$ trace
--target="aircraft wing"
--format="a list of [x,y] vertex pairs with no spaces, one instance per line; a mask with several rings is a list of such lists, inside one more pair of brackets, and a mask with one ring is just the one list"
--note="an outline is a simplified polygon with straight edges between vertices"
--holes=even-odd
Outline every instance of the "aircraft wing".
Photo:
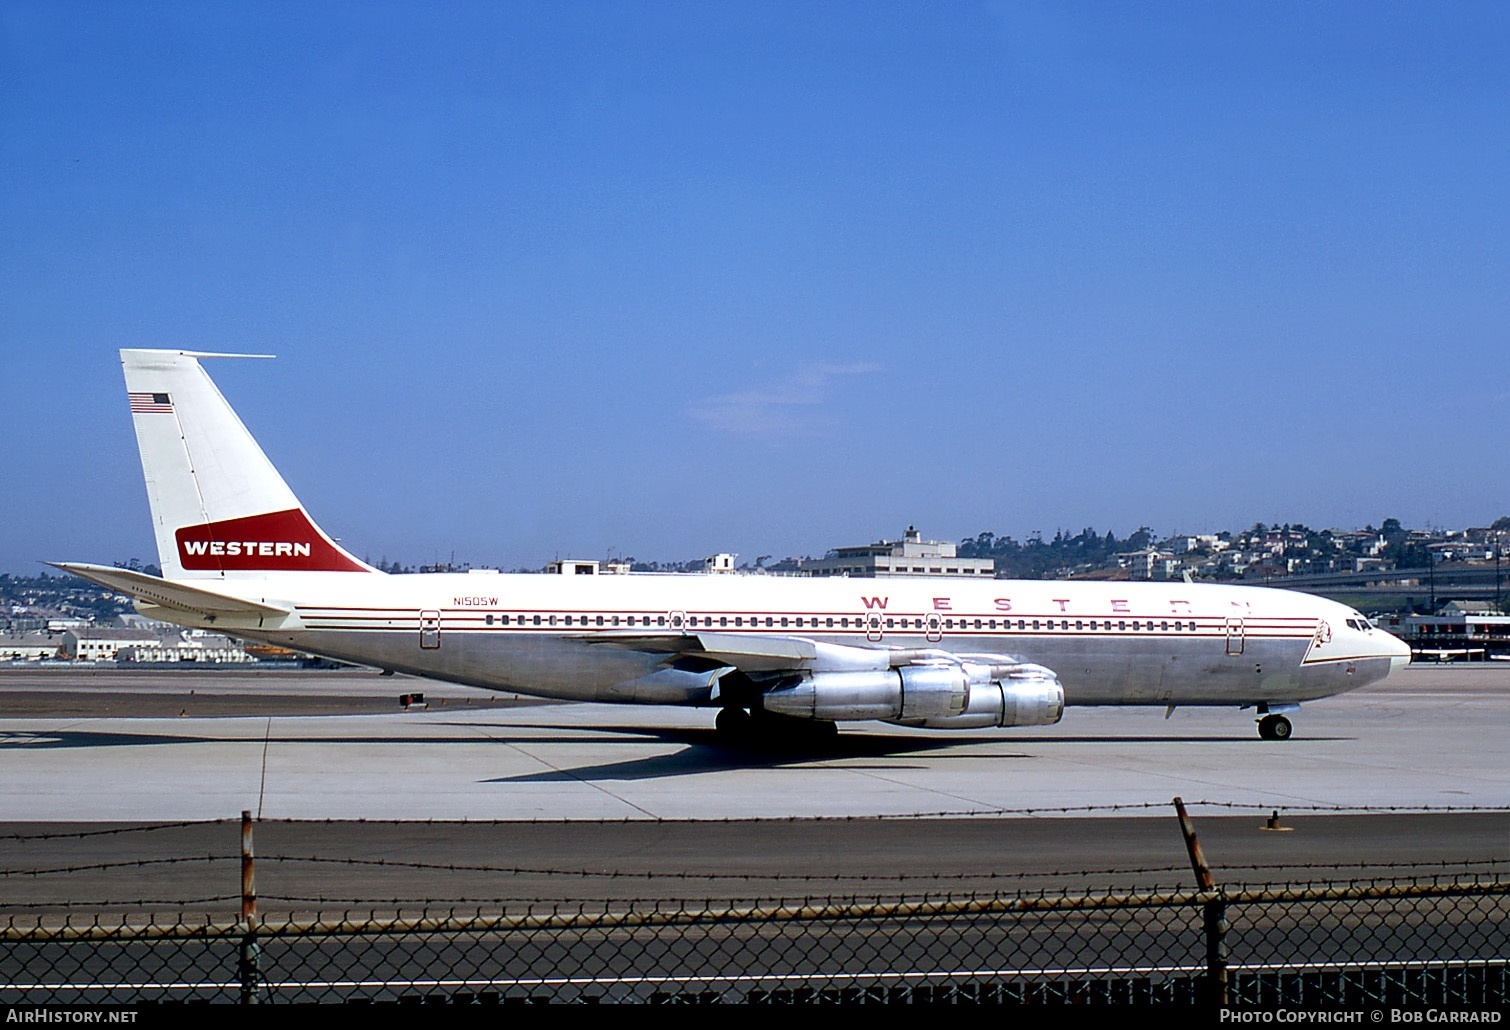
[[256,602],[229,596],[207,589],[200,585],[168,580],[125,569],[78,563],[48,563],[55,567],[150,604],[211,617],[223,615],[257,616],[288,616],[293,609],[262,602]]
[[[742,708],[748,705],[770,713],[834,723],[842,719],[899,719],[923,725],[1039,725],[1057,721],[1063,707],[1063,690],[1052,670],[1005,654],[952,653],[941,648],[910,648],[834,643],[800,636],[732,634],[691,630],[671,633],[610,632],[581,634],[573,638],[590,646],[618,647],[660,656],[663,667],[706,676],[707,693],[700,702]],[[732,727],[742,723],[739,719],[722,714]]]
[[801,637],[772,635],[762,636],[691,632],[651,634],[631,633],[584,634],[576,638],[592,644],[666,655],[669,662],[678,658],[703,659],[720,665],[731,666],[747,673],[792,671],[808,667],[818,657],[819,649],[815,642]]
[[595,645],[616,647],[667,656],[667,663],[705,662],[730,667],[751,675],[787,672],[897,668],[914,664],[956,665],[966,661],[991,667],[1020,663],[1015,656],[996,654],[958,654],[935,648],[921,649],[822,643],[801,636],[732,634],[712,632],[640,633],[630,632],[584,634],[574,638]]

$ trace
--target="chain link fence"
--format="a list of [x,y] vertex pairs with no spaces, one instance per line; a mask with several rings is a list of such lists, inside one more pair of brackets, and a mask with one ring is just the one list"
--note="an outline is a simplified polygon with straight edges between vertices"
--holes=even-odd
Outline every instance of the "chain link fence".
[[1502,1005],[1510,993],[1510,881],[1471,878],[1313,887],[1125,895],[1011,894],[894,900],[820,899],[764,904],[694,906],[646,902],[384,916],[182,922],[174,920],[10,917],[0,930],[0,1004],[134,1004],[176,1002],[717,1003],[1126,1003],[1274,1005]]
[[[328,896],[297,898],[286,879],[294,869],[328,869],[357,898],[359,872],[374,868],[444,890],[443,875],[476,876],[492,889],[548,870],[284,853],[265,857],[280,874],[279,913],[259,912],[252,815],[243,812],[239,854],[223,848],[226,823],[175,823],[74,830],[24,827],[0,837],[10,854],[0,884],[12,888],[0,909],[0,1005],[378,1003],[926,1003],[1231,1005],[1248,1007],[1407,1006],[1501,1006],[1510,995],[1510,885],[1497,858],[1466,860],[1430,873],[1417,861],[1341,883],[1319,881],[1218,885],[1182,801],[1173,800],[1196,887],[1052,890],[999,889],[994,879],[972,892],[946,877],[892,880],[889,894],[855,895],[831,882],[832,894],[750,901],[642,900],[445,902],[365,901],[350,909]],[[228,885],[218,872],[239,859],[241,892],[193,899],[182,892]],[[814,881],[766,872],[755,890],[807,891]],[[129,902],[86,901],[93,888],[135,892]],[[21,883],[65,883],[22,901]],[[143,857],[129,858],[127,841],[158,841]],[[1256,870],[1345,874],[1341,866]],[[198,903],[219,914],[192,920],[180,914]],[[185,845],[223,842],[207,855]],[[1160,867],[1117,872],[1168,873]]]

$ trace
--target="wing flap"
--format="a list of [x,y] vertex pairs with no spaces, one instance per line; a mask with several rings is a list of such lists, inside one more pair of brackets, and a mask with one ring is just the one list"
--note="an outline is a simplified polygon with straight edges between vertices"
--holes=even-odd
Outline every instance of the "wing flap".
[[616,647],[665,656],[667,666],[690,661],[732,667],[751,675],[808,671],[813,672],[897,668],[910,665],[949,665],[967,662],[994,670],[1008,670],[1022,664],[1020,659],[1011,655],[988,653],[957,654],[936,648],[867,647],[818,641],[801,636],[742,634],[688,631],[657,633],[610,631],[575,635],[571,638],[591,645]]
[[747,673],[793,670],[809,666],[818,656],[818,646],[812,641],[801,637],[687,632],[656,634],[611,632],[581,635],[575,638],[588,643],[672,656],[694,656],[737,668]]

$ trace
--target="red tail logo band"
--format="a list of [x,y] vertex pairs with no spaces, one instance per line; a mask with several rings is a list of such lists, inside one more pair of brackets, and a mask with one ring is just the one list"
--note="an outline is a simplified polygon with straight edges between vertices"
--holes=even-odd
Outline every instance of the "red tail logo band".
[[319,532],[302,510],[298,508],[182,528],[175,532],[179,559],[184,569],[198,571],[367,571]]

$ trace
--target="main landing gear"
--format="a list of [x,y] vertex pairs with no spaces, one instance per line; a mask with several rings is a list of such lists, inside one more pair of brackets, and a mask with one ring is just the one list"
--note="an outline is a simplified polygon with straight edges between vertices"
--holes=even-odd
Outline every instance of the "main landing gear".
[[1291,736],[1293,729],[1291,721],[1283,715],[1277,714],[1269,714],[1258,720],[1258,731],[1261,739],[1279,741],[1288,740]]
[[725,707],[718,713],[715,724],[721,743],[737,746],[782,745],[787,746],[813,745],[834,740],[838,734],[837,724],[831,721],[802,719],[768,712],[758,708]]
[[716,718],[715,724],[719,737],[728,742],[732,742],[748,735],[751,731],[752,718],[749,712],[742,708],[728,707],[720,710]]

